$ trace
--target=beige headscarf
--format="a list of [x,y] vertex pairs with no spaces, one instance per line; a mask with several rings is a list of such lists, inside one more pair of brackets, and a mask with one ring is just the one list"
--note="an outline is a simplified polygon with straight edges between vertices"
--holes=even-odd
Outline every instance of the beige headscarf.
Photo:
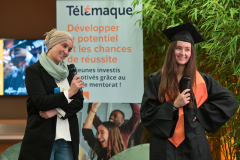
[[[39,61],[43,68],[54,78],[56,82],[60,82],[63,79],[67,78],[69,74],[68,68],[66,63],[63,61],[59,62],[61,63],[56,64],[48,57],[47,56],[47,52],[46,54],[45,52],[41,54],[39,58]],[[51,48],[59,43],[70,39],[73,43],[73,36],[67,32],[58,30],[57,29],[53,29],[49,32],[46,32],[45,44],[46,44],[48,50],[52,49]]]
[[53,29],[50,31],[45,33],[44,35],[46,35],[45,41],[44,41],[46,45],[48,50],[49,50],[54,46],[59,43],[63,41],[69,40],[70,39],[73,43],[73,36],[67,32],[65,31],[61,31],[57,29],[53,28],[55,29]]

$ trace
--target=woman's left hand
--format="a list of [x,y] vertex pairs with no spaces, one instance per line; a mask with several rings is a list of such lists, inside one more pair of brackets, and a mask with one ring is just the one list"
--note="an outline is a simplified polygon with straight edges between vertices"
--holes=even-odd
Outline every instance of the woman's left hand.
[[42,118],[47,119],[51,118],[58,114],[58,113],[56,109],[50,109],[52,110],[44,111],[40,111],[39,114]]
[[194,117],[193,120],[194,121],[198,118],[196,117]]

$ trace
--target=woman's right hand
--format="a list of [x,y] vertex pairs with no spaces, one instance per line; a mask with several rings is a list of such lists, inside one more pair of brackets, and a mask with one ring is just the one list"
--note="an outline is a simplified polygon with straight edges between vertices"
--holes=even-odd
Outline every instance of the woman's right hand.
[[42,118],[47,119],[51,118],[58,114],[58,113],[56,109],[50,109],[52,110],[44,111],[40,111],[39,114]]
[[189,103],[190,101],[190,93],[186,93],[191,91],[189,90],[191,89],[186,89],[179,95],[178,96],[174,102],[174,104],[173,105],[177,108],[181,107]]
[[70,88],[68,91],[69,95],[69,98],[76,94],[79,90],[80,88],[84,88],[86,86],[83,86],[83,82],[80,76],[79,75],[75,75],[72,80]]

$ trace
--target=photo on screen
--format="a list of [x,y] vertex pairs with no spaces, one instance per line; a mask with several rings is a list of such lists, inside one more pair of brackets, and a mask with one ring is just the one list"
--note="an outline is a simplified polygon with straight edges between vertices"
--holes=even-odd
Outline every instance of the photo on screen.
[[3,95],[27,95],[27,93],[25,85],[25,71],[27,67],[34,63],[38,61],[39,57],[39,55],[43,52],[47,52],[47,49],[44,43],[44,40],[39,39],[33,40],[28,40],[4,39],[1,44],[3,49],[2,51],[3,58],[2,56],[3,66]]

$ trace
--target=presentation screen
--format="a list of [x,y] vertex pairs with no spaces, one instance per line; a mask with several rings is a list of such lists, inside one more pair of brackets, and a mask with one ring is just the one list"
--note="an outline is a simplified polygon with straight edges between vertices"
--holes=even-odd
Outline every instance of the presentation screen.
[[0,95],[27,95],[27,93],[25,85],[25,69],[33,63],[37,62],[40,54],[47,51],[47,49],[44,43],[44,40],[40,39],[31,39],[33,40],[25,39],[20,40],[18,39],[0,39]]

